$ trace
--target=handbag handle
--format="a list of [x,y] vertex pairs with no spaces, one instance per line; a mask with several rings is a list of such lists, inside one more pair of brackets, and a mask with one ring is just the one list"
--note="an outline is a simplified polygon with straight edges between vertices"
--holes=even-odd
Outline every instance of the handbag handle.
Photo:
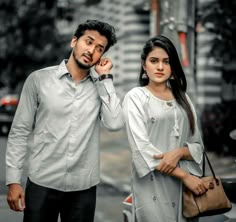
[[215,173],[209,159],[205,150],[204,148],[203,153],[203,175],[201,176],[205,177],[205,158],[207,160],[209,167],[214,178],[214,180],[215,180],[217,185],[219,185],[219,182],[215,175]]

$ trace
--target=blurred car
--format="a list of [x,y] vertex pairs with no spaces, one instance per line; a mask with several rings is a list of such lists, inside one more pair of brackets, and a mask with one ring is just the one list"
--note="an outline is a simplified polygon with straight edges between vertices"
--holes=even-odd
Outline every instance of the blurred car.
[[9,94],[11,93],[1,96],[0,101],[0,135],[5,136],[7,136],[10,130],[11,126],[14,116],[16,109],[18,104],[19,98],[18,94]]
[[123,202],[124,207],[123,214],[123,218],[124,218],[123,222],[131,222],[132,220],[132,192],[131,194],[127,196]]

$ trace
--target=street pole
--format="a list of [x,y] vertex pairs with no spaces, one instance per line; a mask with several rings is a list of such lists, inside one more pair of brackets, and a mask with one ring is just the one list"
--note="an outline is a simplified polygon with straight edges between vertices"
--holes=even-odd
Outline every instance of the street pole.
[[160,0],[150,0],[150,37],[152,37],[158,35],[160,32],[160,11],[159,6],[160,8],[159,1]]
[[187,91],[191,98],[194,104],[196,100],[195,95],[196,97],[195,64],[195,14],[196,0],[159,0],[160,18],[159,22],[160,26],[160,31],[159,29],[160,34],[164,35],[171,39],[175,46],[178,52],[186,77],[188,85]]

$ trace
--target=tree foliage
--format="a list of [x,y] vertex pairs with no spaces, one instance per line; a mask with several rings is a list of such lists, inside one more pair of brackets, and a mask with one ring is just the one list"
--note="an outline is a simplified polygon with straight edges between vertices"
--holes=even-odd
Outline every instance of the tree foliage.
[[236,142],[229,135],[231,131],[235,129],[236,123],[235,113],[236,111],[235,106],[236,108],[235,92],[234,88],[236,83],[236,20],[236,0],[216,0],[206,2],[200,9],[200,17],[199,19],[205,29],[214,34],[214,37],[209,54],[209,57],[213,57],[221,65],[222,77],[222,95],[226,94],[226,97],[222,96],[222,102],[212,105],[208,105],[204,107],[201,118],[203,129],[203,137],[205,148],[208,150],[217,152],[218,154],[231,155],[236,156],[235,148]]
[[64,36],[60,35],[56,27],[57,10],[56,5],[57,0],[1,0],[0,5],[0,82],[2,82],[9,87],[14,89],[18,83],[24,81],[27,76],[34,70],[59,63],[57,62],[65,57],[66,49],[65,44],[68,44]]
[[236,70],[236,65],[235,67],[236,59],[236,13],[235,15],[236,7],[236,1],[228,0],[217,0],[205,3],[201,8],[200,13],[200,20],[203,26],[210,32],[215,34],[215,37],[209,55],[213,56],[216,60],[222,63],[223,67],[223,76],[227,81],[236,82],[236,75],[234,74]]

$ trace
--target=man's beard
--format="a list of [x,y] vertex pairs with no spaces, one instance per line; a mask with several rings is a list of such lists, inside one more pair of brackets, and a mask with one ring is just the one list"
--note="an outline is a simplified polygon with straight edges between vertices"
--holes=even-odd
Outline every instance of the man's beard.
[[74,53],[73,52],[73,56],[77,64],[77,65],[80,69],[87,70],[91,68],[93,66],[91,65],[86,65],[77,60]]

